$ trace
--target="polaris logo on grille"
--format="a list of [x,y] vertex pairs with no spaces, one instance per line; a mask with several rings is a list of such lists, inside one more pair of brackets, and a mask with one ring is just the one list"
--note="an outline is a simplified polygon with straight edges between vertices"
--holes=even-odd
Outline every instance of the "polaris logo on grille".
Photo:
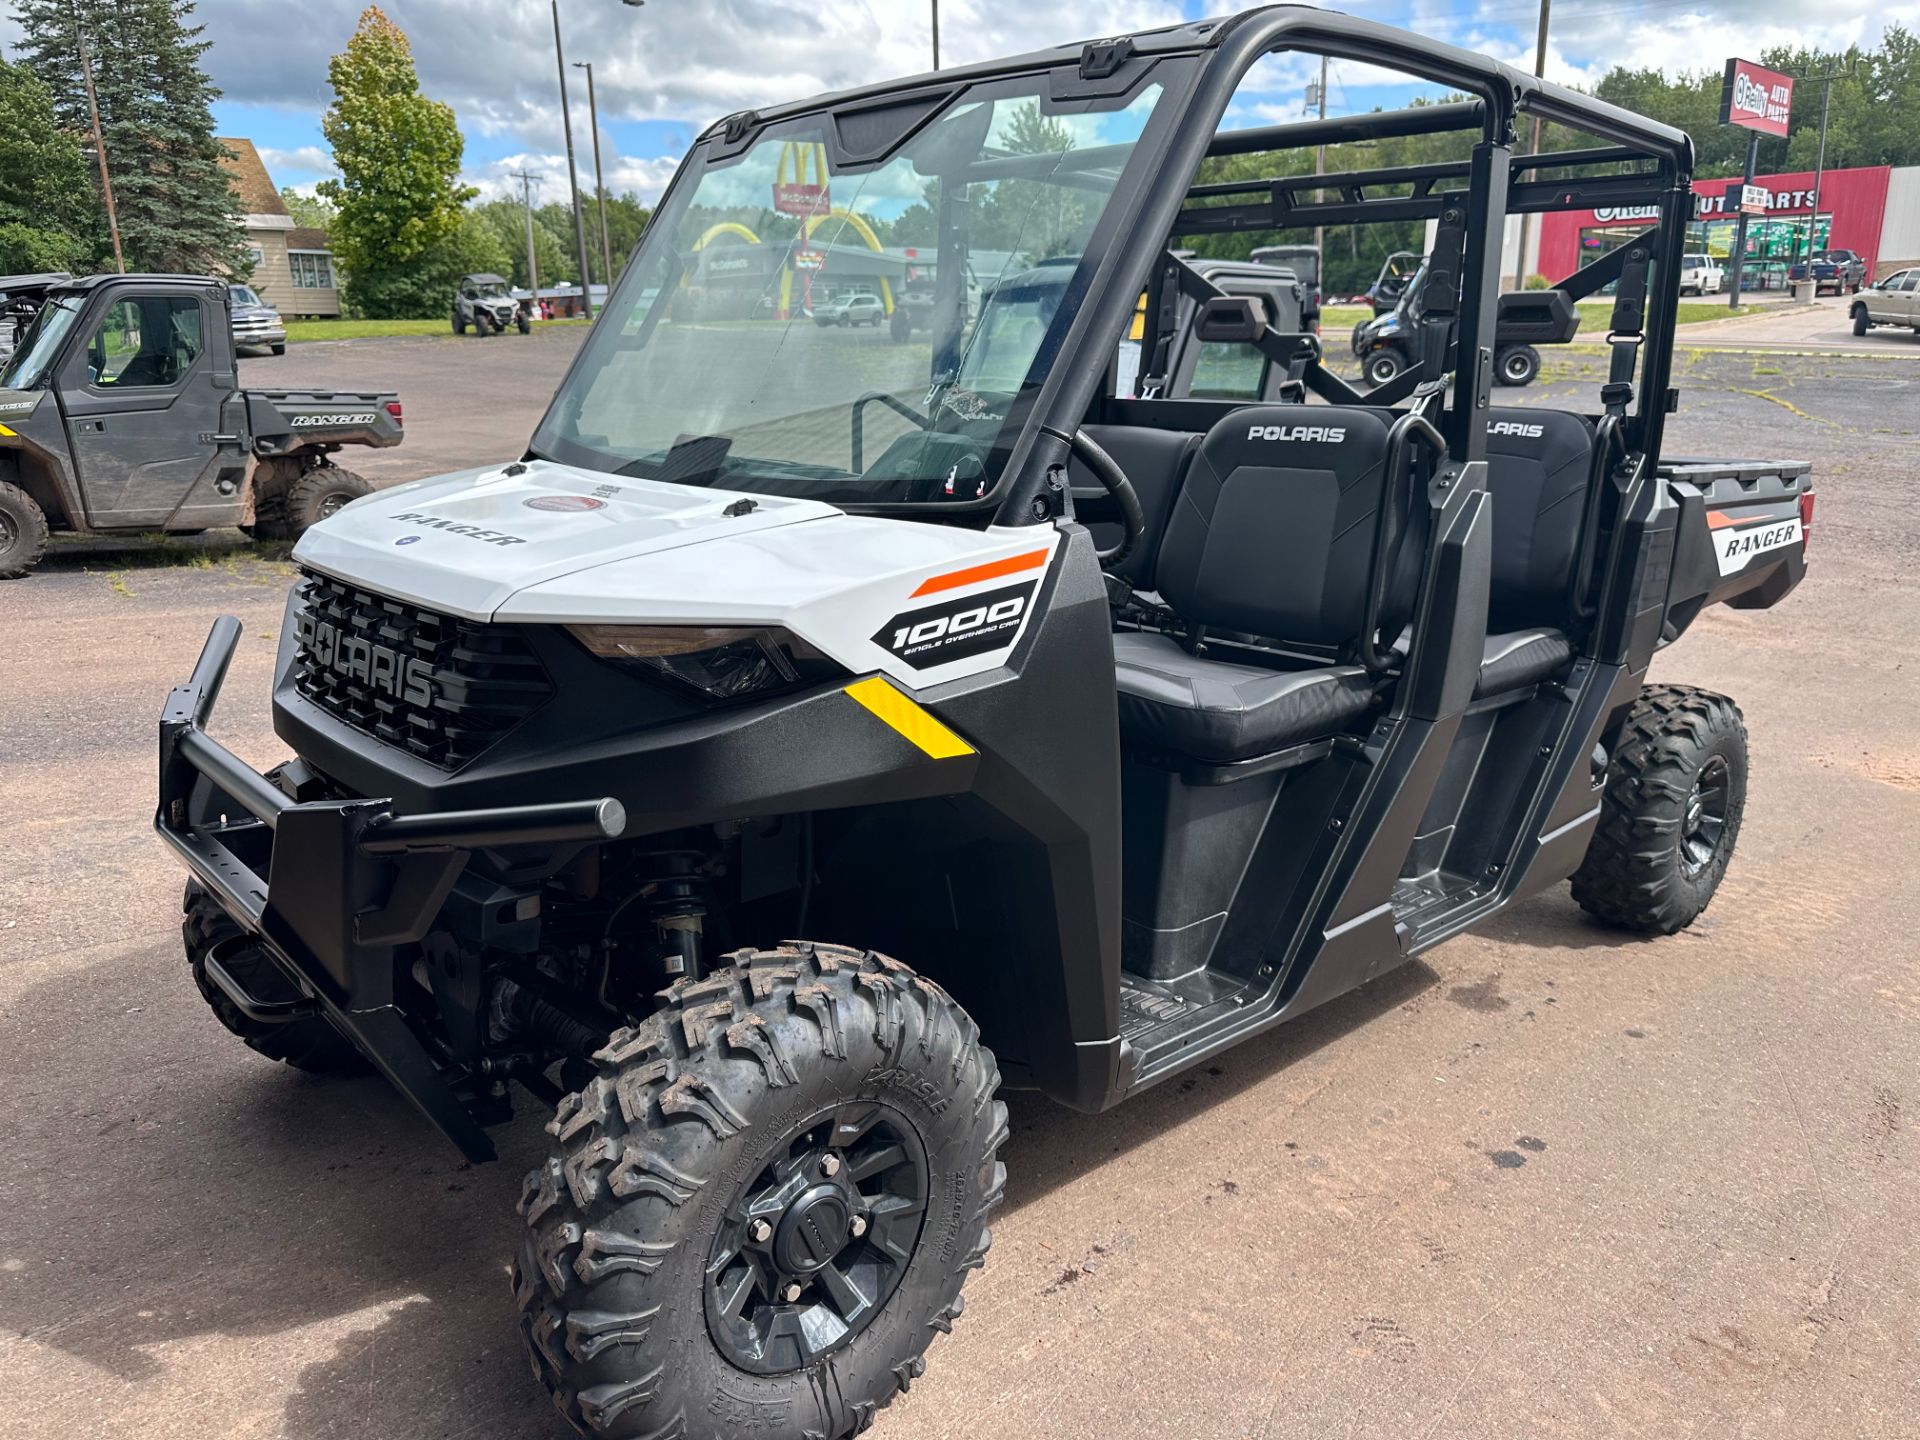
[[330,425],[369,425],[377,422],[376,412],[355,412],[351,413],[323,413],[292,416],[290,422],[293,428],[305,428]]
[[1346,429],[1342,427],[1252,425],[1248,433],[1247,440],[1292,441],[1327,443],[1342,443],[1346,436]]
[[425,707],[433,704],[435,669],[431,664],[342,629],[329,621],[315,620],[309,612],[302,612],[296,624],[296,637],[319,669],[328,670],[412,706]]
[[1506,435],[1527,438],[1541,438],[1545,432],[1543,424],[1510,421],[1492,423],[1488,428],[1488,435]]

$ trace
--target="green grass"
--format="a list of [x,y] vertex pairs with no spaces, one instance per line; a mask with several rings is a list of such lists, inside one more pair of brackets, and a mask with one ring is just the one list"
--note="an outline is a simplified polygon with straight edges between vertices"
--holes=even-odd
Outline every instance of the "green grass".
[[[449,319],[442,317],[435,319],[376,320],[337,319],[303,319],[286,321],[289,343],[329,340],[431,336],[454,338]],[[536,321],[536,328],[585,325],[585,320]]]

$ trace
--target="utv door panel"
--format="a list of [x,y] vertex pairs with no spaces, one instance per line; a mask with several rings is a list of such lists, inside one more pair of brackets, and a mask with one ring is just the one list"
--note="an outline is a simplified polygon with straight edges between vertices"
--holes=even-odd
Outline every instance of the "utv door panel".
[[221,407],[231,388],[231,377],[215,375],[208,341],[215,318],[206,301],[194,297],[114,288],[86,318],[60,372],[60,394],[74,465],[88,498],[90,523],[102,528],[163,524],[184,501],[204,474],[217,463],[212,437],[218,433]]

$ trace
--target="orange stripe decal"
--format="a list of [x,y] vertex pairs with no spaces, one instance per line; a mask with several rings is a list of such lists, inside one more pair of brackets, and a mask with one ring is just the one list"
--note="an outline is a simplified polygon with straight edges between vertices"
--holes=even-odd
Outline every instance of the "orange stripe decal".
[[1709,529],[1714,530],[1735,526],[1741,523],[1741,519],[1722,512],[1709,511],[1706,516]]
[[910,598],[942,592],[1009,575],[1043,567],[1049,554],[1045,548],[939,575],[924,581],[912,592]]

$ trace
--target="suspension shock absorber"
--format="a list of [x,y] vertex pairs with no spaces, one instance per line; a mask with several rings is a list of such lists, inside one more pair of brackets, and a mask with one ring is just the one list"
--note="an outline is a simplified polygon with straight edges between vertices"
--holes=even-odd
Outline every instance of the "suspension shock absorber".
[[707,911],[704,877],[696,870],[700,857],[695,852],[677,851],[660,856],[665,870],[652,884],[647,907],[657,934],[659,959],[670,983],[680,979],[700,980],[703,972],[704,921]]

